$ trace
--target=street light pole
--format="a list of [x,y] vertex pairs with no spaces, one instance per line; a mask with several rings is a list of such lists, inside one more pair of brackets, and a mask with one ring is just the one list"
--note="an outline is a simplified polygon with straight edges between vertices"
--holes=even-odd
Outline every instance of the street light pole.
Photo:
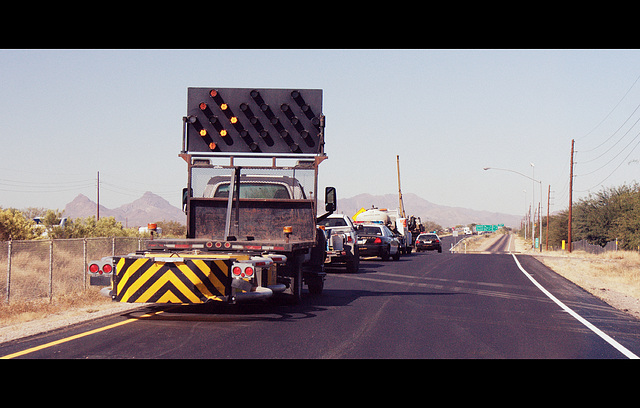
[[569,193],[569,199],[568,222],[568,252],[571,253],[572,251],[572,207],[573,185],[573,169],[574,161],[573,163],[574,153],[574,140],[573,138],[571,144],[570,166],[570,170]]

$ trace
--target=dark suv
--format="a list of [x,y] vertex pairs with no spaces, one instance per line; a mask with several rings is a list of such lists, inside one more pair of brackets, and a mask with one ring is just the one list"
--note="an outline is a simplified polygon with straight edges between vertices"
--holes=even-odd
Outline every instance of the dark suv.
[[440,238],[434,233],[422,233],[416,238],[415,245],[416,251],[419,252],[425,250],[435,250],[437,249],[440,254],[442,251],[442,247]]

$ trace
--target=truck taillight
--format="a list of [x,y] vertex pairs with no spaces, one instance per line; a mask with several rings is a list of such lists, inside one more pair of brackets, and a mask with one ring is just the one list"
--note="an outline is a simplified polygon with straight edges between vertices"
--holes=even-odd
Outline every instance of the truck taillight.
[[244,267],[244,269],[240,266],[234,266],[232,270],[234,276],[239,277],[246,278],[244,277],[249,278],[253,276],[254,275],[254,271],[253,267],[249,266]]
[[88,266],[88,272],[96,275],[111,274],[113,271],[113,265],[108,261],[91,261]]

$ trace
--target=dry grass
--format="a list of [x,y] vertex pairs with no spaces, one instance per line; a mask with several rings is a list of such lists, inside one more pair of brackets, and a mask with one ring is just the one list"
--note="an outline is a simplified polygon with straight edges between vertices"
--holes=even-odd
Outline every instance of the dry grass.
[[[35,300],[46,298],[48,301],[50,276],[48,251],[43,257],[41,253],[28,252],[26,251],[13,254],[11,264],[11,280],[10,301]],[[82,256],[78,257],[68,251],[58,250],[55,254],[53,262],[52,290],[54,294],[62,294],[82,291],[84,287],[84,269]],[[2,294],[6,294],[6,278],[0,281],[0,290]]]
[[39,319],[77,309],[82,310],[87,313],[91,313],[111,304],[112,302],[109,298],[102,296],[98,293],[100,288],[95,287],[91,287],[86,290],[54,296],[50,303],[48,297],[44,298],[29,300],[19,300],[13,301],[9,304],[3,303],[0,306],[0,327],[27,322]]
[[547,254],[538,257],[543,263],[563,276],[590,291],[612,290],[640,300],[640,254],[636,252],[626,251],[607,252],[597,255],[579,251],[575,251],[570,254]]
[[[49,246],[50,241],[14,241],[11,262],[10,290],[9,303],[7,301],[6,248],[0,260],[0,265],[4,266],[0,275],[0,327],[40,319],[69,310],[97,310],[112,301],[98,293],[100,288],[88,286],[84,269],[82,240],[54,240],[52,267],[50,272]],[[111,242],[95,240],[90,242],[88,256],[102,257],[110,252]]]

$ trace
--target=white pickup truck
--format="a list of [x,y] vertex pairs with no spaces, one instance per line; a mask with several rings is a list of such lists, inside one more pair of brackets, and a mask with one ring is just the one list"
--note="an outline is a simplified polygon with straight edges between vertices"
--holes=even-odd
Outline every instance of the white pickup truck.
[[351,220],[348,216],[341,214],[332,214],[320,222],[318,225],[325,228],[327,239],[327,251],[325,261],[325,265],[345,264],[347,272],[356,273],[359,271],[359,255],[357,245],[357,235],[356,230]]

